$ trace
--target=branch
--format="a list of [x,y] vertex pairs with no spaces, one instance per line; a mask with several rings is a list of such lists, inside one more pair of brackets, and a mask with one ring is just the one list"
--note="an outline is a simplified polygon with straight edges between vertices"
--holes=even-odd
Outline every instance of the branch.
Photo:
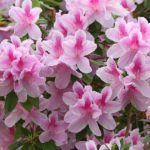
[[125,137],[127,137],[129,134],[130,129],[131,131],[131,123],[132,115],[132,111],[131,107],[130,107],[127,119],[127,125]]

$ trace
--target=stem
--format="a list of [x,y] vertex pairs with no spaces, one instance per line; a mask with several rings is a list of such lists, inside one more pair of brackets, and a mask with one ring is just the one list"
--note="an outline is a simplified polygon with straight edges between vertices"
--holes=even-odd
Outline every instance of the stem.
[[144,150],[148,150],[147,143],[144,145]]
[[[47,0],[46,2],[50,3],[56,6],[60,6],[60,2],[58,2],[54,0]],[[40,3],[42,2],[41,0]]]
[[132,115],[132,111],[131,107],[130,107],[127,119],[127,125],[126,132],[125,136],[127,137],[129,134],[130,129],[131,131],[131,123]]
[[44,7],[51,10],[55,8],[53,8],[47,5],[41,1],[40,0],[40,4]]
[[49,2],[50,2],[57,6],[60,6],[60,2],[58,2],[54,0],[49,0]]

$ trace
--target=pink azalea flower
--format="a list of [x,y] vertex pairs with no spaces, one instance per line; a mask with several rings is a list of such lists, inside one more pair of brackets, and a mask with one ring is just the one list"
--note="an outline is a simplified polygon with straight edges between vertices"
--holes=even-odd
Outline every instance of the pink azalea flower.
[[75,146],[77,149],[78,150],[86,150],[86,146],[85,143],[87,142],[83,141],[78,141],[80,142],[77,142]]
[[22,5],[23,0],[15,0],[15,6],[20,7],[21,7],[21,3]]
[[130,65],[126,67],[126,70],[129,76],[131,76],[135,79],[142,80],[147,80],[150,76],[150,71],[149,73],[150,69],[149,64],[148,65],[146,59],[147,59],[144,55],[140,54],[137,54],[134,58],[131,64]]
[[95,136],[91,135],[92,136],[87,136],[87,141],[80,141],[75,144],[75,147],[79,150],[86,150],[90,148],[93,150],[92,148],[98,147],[96,146],[101,144],[101,143]]
[[62,57],[62,61],[68,65],[73,69],[75,70],[76,69],[76,65],[80,70],[80,71],[84,73],[88,73],[92,71],[88,58],[84,57],[86,56],[93,52],[96,48],[97,47],[95,43],[92,41],[88,40],[85,32],[81,30],[78,30],[75,34],[75,36],[72,36],[68,37],[66,41],[64,41],[63,45],[65,53],[63,59]]
[[71,11],[71,13],[76,11],[78,7],[78,10],[84,10],[83,6],[82,5],[82,1],[78,0],[65,0],[66,4],[66,8],[70,13]]
[[67,127],[66,123],[63,122],[65,121],[62,121],[58,120],[58,114],[55,112],[53,112],[43,123],[42,121],[41,128],[44,130],[43,133],[41,133],[40,137],[39,135],[40,142],[44,143],[50,141],[48,140],[53,140],[55,141],[57,146],[60,146],[66,144],[67,140],[67,135],[65,131]]
[[[20,60],[14,65],[18,65],[19,66],[22,62],[22,66],[26,66],[28,67],[21,70],[18,69],[20,68],[15,68],[19,70],[18,72],[15,72],[17,70],[13,70],[14,72],[14,76],[19,77],[15,80],[19,80],[20,78],[20,82],[18,83],[14,83],[17,85],[13,85],[16,87],[14,87],[16,92],[22,95],[23,97],[22,93],[26,97],[26,93],[31,96],[34,97],[35,97],[39,96],[41,92],[40,91],[39,85],[43,85],[44,83],[44,79],[38,75],[40,71],[40,65],[36,59],[34,57],[30,56],[31,57],[20,58]],[[21,73],[21,76],[18,76],[18,73]],[[26,100],[26,98],[22,98],[21,100]],[[26,91],[26,92],[24,91],[25,89]]]
[[74,148],[76,141],[76,135],[72,133],[68,132],[67,134],[68,136],[68,140],[67,144],[61,146],[61,150],[69,150]]
[[12,34],[13,28],[12,26],[8,26],[6,27],[0,27],[0,42],[4,40],[5,39],[9,39]]
[[115,128],[116,124],[111,114],[119,111],[121,107],[120,103],[116,101],[112,101],[112,91],[110,87],[108,87],[104,88],[100,94],[96,92],[92,91],[91,87],[86,85],[83,89],[83,87],[79,82],[75,82],[73,86],[73,92],[68,92],[64,93],[63,99],[68,106],[69,104],[69,111],[67,112],[65,116],[65,121],[70,124],[68,128],[71,132],[75,133],[79,132],[83,129],[88,125],[93,133],[94,134],[98,136],[102,135],[101,134],[97,123],[98,123],[105,127],[106,129],[111,130]]
[[22,105],[18,103],[11,113],[6,117],[5,121],[5,125],[8,127],[13,127],[20,119],[24,119],[26,115],[26,110],[21,106]]
[[46,68],[47,70],[51,68],[49,67],[53,67],[53,72],[50,74],[49,75],[53,77],[55,77],[55,84],[57,88],[62,89],[66,88],[68,85],[70,81],[71,74],[72,74],[80,78],[81,78],[81,74],[76,71],[77,70],[73,70],[68,66],[70,65],[67,65],[62,62],[62,58],[64,55],[64,50],[63,45],[64,37],[61,32],[53,30],[50,36],[49,37],[50,40],[44,41],[43,43],[39,42],[38,41],[37,45],[38,43],[37,48],[38,51],[37,56],[48,68]]
[[114,137],[114,132],[109,132],[111,131],[104,130],[104,135],[103,142],[106,143],[110,143],[110,142]]
[[121,102],[121,104],[123,108],[129,104],[130,103],[136,108],[140,111],[145,111],[145,110],[149,104],[149,98],[148,98],[144,96],[143,95],[136,87],[136,86],[129,78],[129,82],[128,79],[128,77],[125,82],[125,88],[121,90],[118,96],[118,97]]
[[133,12],[136,8],[135,2],[132,0],[121,0],[121,5],[130,12]]
[[144,40],[149,42],[150,40],[150,25],[148,21],[143,17],[139,17],[138,19],[138,23],[139,25],[140,31],[142,34]]
[[82,83],[76,82],[73,84],[72,90],[73,88],[73,92],[65,92],[63,95],[63,100],[65,103],[66,104],[70,106],[74,106],[72,105],[76,104],[76,102],[80,99],[82,99],[83,95],[87,92],[92,92],[92,90],[91,86],[87,86],[83,87],[84,86],[80,84]]
[[12,5],[13,1],[14,0],[1,0],[0,3],[0,8],[1,10],[11,5]]
[[7,128],[2,121],[1,123],[0,121],[0,134],[1,132],[0,137],[0,149],[3,150],[8,150],[8,148],[10,145],[14,143],[15,137],[15,132],[14,128]]
[[55,77],[55,84],[58,89],[62,89],[66,88],[69,84],[70,83],[71,75],[73,75],[79,78],[83,77],[82,76],[82,74],[77,72],[78,71],[73,70],[67,65],[63,63],[61,63],[59,64],[53,68],[54,70],[53,74],[50,76]]
[[118,41],[125,37],[128,36],[129,32],[128,33],[129,28],[128,30],[129,23],[128,25],[124,18],[118,18],[115,23],[115,28],[111,28],[106,30],[106,36],[110,39],[115,42],[120,42]]
[[134,57],[137,53],[147,54],[150,50],[150,45],[147,43],[142,39],[142,35],[140,31],[137,29],[134,30],[130,33],[128,37],[123,38],[118,44],[114,44],[108,51],[107,55],[110,57],[117,58],[119,58],[118,65],[119,63],[119,67],[123,68],[130,64],[132,61]]
[[112,27],[114,22],[114,17],[113,19],[112,14],[119,16],[125,16],[129,13],[121,6],[123,5],[121,5],[119,0],[86,0],[82,2],[81,1],[81,5],[83,2],[83,7],[85,7],[85,10],[86,14],[88,17],[90,23],[95,21],[95,20],[97,21],[105,27]]
[[38,40],[36,39],[41,38],[41,32],[39,28],[36,24],[36,23],[39,18],[39,16],[42,10],[40,9],[42,8],[32,8],[32,1],[30,0],[24,0],[22,4],[22,8],[18,7],[12,6],[9,12],[9,16],[16,22],[16,24],[14,28],[15,34],[22,37],[23,36],[27,34],[28,33],[31,38],[35,40]]
[[119,92],[123,85],[122,73],[124,73],[119,69],[118,69],[116,64],[114,60],[111,58],[110,57],[107,61],[107,65],[106,67],[102,67],[98,69],[96,73],[99,78],[100,76],[100,79],[106,83],[109,83],[113,90],[113,93],[114,97],[118,95]]
[[44,48],[43,43],[41,40],[42,39],[38,39],[36,43],[36,49],[35,54],[40,61],[41,62],[44,64],[45,62],[45,60],[48,54]]
[[109,130],[113,130],[116,126],[115,120],[113,119],[112,114],[113,113],[118,112],[121,108],[121,107],[120,103],[116,101],[112,101],[112,89],[109,87],[105,87],[101,92],[100,94],[95,92],[94,96],[94,100],[97,105],[101,111],[102,113],[100,114],[98,122],[105,128]]
[[97,149],[96,145],[94,141],[89,141],[85,143],[86,147],[86,150],[97,150]]
[[69,131],[74,132],[72,133],[77,133],[81,131],[83,129],[88,125],[89,125],[89,127],[93,133],[94,134],[98,136],[102,135],[101,134],[100,130],[98,126],[98,119],[101,113],[101,111],[96,104],[94,104],[92,99],[92,95],[89,94],[91,93],[86,92],[81,100],[80,100],[73,106],[71,106],[69,110],[66,114],[64,119],[69,125],[68,127]]
[[78,143],[76,146],[78,150],[97,150],[96,143],[92,140],[88,140],[90,141],[82,142]]
[[87,18],[84,14],[83,11],[79,10],[77,10],[71,14],[70,12],[70,20],[69,20],[71,25],[73,28],[72,27],[72,32],[75,33],[75,31],[80,30],[78,29],[82,30],[86,30],[86,29],[88,26],[88,22]]
[[50,35],[50,40],[46,41],[43,42],[43,47],[45,50],[45,51],[49,52],[49,56],[48,54],[46,59],[46,61],[45,59],[47,65],[52,66],[59,65],[57,64],[61,63],[61,58],[64,53],[64,50],[62,44],[64,40],[64,37],[62,33],[58,31],[53,31],[51,37]]
[[54,30],[57,30],[61,32],[64,36],[65,37],[71,33],[71,28],[69,22],[68,24],[69,17],[70,16],[66,14],[62,15],[61,12],[57,12],[59,13],[56,13],[56,20],[54,24]]
[[47,77],[52,76],[52,75],[54,72],[53,68],[50,66],[49,65],[47,66],[46,58],[48,57],[48,53],[47,52],[44,48],[43,43],[41,40],[42,39],[39,39],[36,44],[36,51],[32,51],[32,52],[43,65],[40,72],[40,76],[45,77]]
[[29,124],[32,122],[36,124],[37,125],[41,125],[42,122],[43,124],[43,120],[44,122],[46,118],[47,119],[46,115],[42,113],[41,113],[39,109],[35,107],[32,107],[32,110],[28,112],[29,111],[26,111],[25,116],[23,118],[24,122],[25,121],[23,125],[24,128]]
[[73,35],[77,30],[82,29],[80,30],[84,30],[86,29],[88,25],[88,21],[86,16],[83,13],[83,11],[77,10],[76,10],[71,13],[61,15],[61,13],[57,13],[56,17],[56,21],[54,25],[54,29],[57,30],[58,30],[66,37],[68,35]]
[[144,150],[144,144],[142,143],[142,139],[140,133],[139,134],[139,129],[134,129],[134,130],[130,132],[130,136],[125,139],[126,143],[131,143],[130,150]]
[[126,135],[126,126],[125,128],[119,131],[116,136],[120,138],[124,138]]
[[26,47],[26,52],[31,53],[32,49],[31,46],[33,43],[34,42],[30,39],[26,39],[28,40],[21,41],[20,38],[14,35],[13,34],[10,38],[13,45],[14,43],[15,48],[17,48],[22,47],[20,46]]
[[44,84],[45,78],[44,78],[40,76],[40,72],[42,67],[42,65],[34,55],[30,54],[30,51],[29,46],[31,45],[31,41],[27,41],[21,44],[20,41],[19,42],[17,38],[12,37],[13,44],[6,42],[2,42],[1,46],[2,51],[0,57],[1,57],[0,64],[1,75],[0,79],[0,86],[3,87],[1,91],[0,95],[3,96],[7,95],[11,90],[14,90],[18,96],[19,100],[19,101],[23,102],[27,100],[27,95],[29,95],[33,97],[37,97],[41,94],[40,87]]
[[141,55],[142,54],[137,54],[134,59],[132,63],[127,67],[126,68],[128,75],[129,75],[128,80],[130,79],[131,81],[129,82],[134,82],[134,84],[139,91],[143,94],[143,96],[150,98],[149,89],[150,91],[150,86],[148,82],[145,80],[149,79],[150,75],[150,69],[149,64],[146,63],[146,59],[145,56]]
[[100,149],[98,150],[105,150],[109,148],[111,150],[113,145],[116,144],[119,150],[121,150],[121,146],[120,139],[118,138],[114,138],[109,142],[111,143],[101,145]]
[[58,109],[63,110],[61,111],[65,111],[66,109],[66,105],[64,103],[62,98],[64,93],[68,91],[69,89],[70,91],[70,86],[66,87],[68,88],[63,89],[59,89],[55,86],[54,82],[49,81],[46,87],[46,91],[51,95],[49,99],[43,100],[45,99],[42,99],[40,105],[41,109],[45,110],[46,109],[52,111]]

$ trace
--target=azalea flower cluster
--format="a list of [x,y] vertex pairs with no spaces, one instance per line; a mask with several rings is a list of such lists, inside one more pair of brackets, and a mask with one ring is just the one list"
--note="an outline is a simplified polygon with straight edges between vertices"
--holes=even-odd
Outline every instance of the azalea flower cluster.
[[[143,149],[142,137],[140,136],[139,131],[138,129],[133,129],[135,130],[131,131],[129,136],[127,137],[125,137],[125,129],[121,130],[118,134],[114,135],[114,133],[108,132],[105,133],[104,138],[104,144],[101,145],[99,149],[100,150],[112,149],[115,144],[119,150],[121,150],[121,142],[119,141],[124,140],[124,141],[127,146],[130,142],[131,143],[130,148],[130,150],[134,150],[135,149],[139,150]],[[78,142],[76,145],[76,146],[78,149],[79,150],[97,150],[97,145],[99,145],[101,144],[94,140],[90,140],[86,142]]]
[[119,111],[120,110],[120,106],[119,102],[115,101],[112,101],[112,89],[109,87],[105,87],[100,93],[93,91],[92,91],[91,87],[86,86],[88,87],[83,88],[81,84],[77,83],[76,82],[73,86],[73,92],[68,92],[64,93],[63,99],[66,104],[69,105],[69,110],[66,114],[64,120],[69,123],[68,129],[72,132],[77,133],[83,129],[88,125],[93,134],[97,136],[101,136],[101,132],[99,128],[98,124],[102,125],[105,128],[109,130],[113,130],[114,129],[116,125],[114,120],[112,116],[112,114]]
[[40,86],[43,86],[45,80],[40,74],[42,67],[42,65],[35,55],[32,54],[31,44],[34,43],[30,40],[27,40],[21,43],[20,39],[19,38],[15,36],[11,36],[11,43],[6,40],[3,41],[0,46],[1,52],[1,79],[1,96],[6,96],[10,91],[14,90],[18,97],[18,101],[22,102],[27,100],[27,95],[29,95],[33,97],[37,97],[41,94],[40,90]]
[[[0,150],[10,150],[13,146],[17,150],[28,149],[32,147],[40,150],[45,148],[48,144],[57,149],[66,150],[76,149],[81,150],[113,150],[125,148],[131,150],[144,150],[148,147],[150,143],[146,140],[150,132],[144,133],[143,130],[149,131],[150,111],[150,46],[150,24],[146,18],[142,17],[134,18],[133,15],[138,5],[143,5],[143,0],[65,0],[65,11],[58,11],[55,16],[55,21],[50,29],[45,22],[41,24],[45,6],[48,11],[52,9],[45,1],[17,0],[1,0],[0,5],[1,15],[9,20],[6,27],[0,27],[0,96]],[[97,24],[102,33],[97,36],[89,30],[95,28]],[[141,127],[138,119],[143,119],[144,122]],[[90,83],[85,81],[85,77],[93,80]],[[38,2],[42,8],[34,6]],[[133,115],[137,116],[132,121]]]
[[[124,87],[116,90],[120,92],[116,94],[119,96],[118,97],[122,102],[122,103],[125,107],[128,103],[129,98],[130,99],[132,104],[138,109],[138,110],[143,111],[146,109],[149,104],[149,97],[150,99],[149,91],[149,87],[150,89],[148,78],[149,80],[149,59],[148,54],[150,49],[149,44],[149,34],[150,28],[149,24],[145,18],[139,18],[137,22],[126,22],[126,21],[122,19],[117,19],[115,28],[108,29],[106,32],[107,37],[116,42],[116,43],[111,46],[108,50],[107,53],[108,57],[113,58],[114,59],[119,58],[117,63],[119,68],[118,74],[116,74],[117,71],[112,73],[106,70],[114,70],[112,66],[116,66],[114,61],[112,59],[113,63],[109,64],[110,60],[108,60],[108,67],[104,68],[100,68],[97,72],[98,76],[104,81],[106,81],[106,83],[110,83],[114,88],[114,84],[111,82],[113,75],[116,79],[115,81],[121,88],[121,82],[123,83]],[[106,74],[111,74],[111,79],[106,79],[105,73]],[[121,74],[126,71],[126,74],[124,78],[123,78]],[[117,67],[116,70],[118,69]]]

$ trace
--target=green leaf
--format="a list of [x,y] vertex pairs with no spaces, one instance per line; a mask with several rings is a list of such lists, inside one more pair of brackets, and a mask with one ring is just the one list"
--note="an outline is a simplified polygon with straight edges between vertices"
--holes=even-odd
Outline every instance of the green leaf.
[[143,142],[146,143],[150,141],[150,134],[149,134],[144,138]]
[[123,145],[124,146],[120,149],[123,150],[129,150],[130,146],[130,144],[127,144]]
[[31,110],[33,106],[38,107],[39,107],[39,99],[38,98],[34,98],[29,96],[28,97],[26,102],[22,104],[25,109],[29,111],[31,111]]
[[42,150],[58,150],[58,149],[54,142],[52,141],[42,144]]
[[26,143],[22,148],[21,150],[36,150],[34,146],[28,143]]
[[105,65],[104,62],[97,60],[90,60],[91,63],[96,65],[99,66],[104,66]]
[[15,138],[16,139],[17,139],[24,136],[28,136],[30,134],[30,130],[29,132],[26,128],[23,128],[23,125],[22,125],[24,121],[22,120],[20,120],[16,125]]
[[119,150],[118,146],[116,145],[118,144],[113,144],[111,150]]
[[87,127],[78,133],[76,135],[76,139],[80,141],[86,138],[87,135],[91,135],[91,129],[90,131],[89,126],[87,126]]
[[40,4],[44,3],[42,4],[47,5],[50,7],[59,7],[61,3],[62,2],[59,2],[55,0],[39,0],[43,3]]
[[[144,7],[149,8],[150,8],[150,0],[144,0]],[[143,7],[143,9],[144,9],[144,8]]]
[[32,6],[35,7],[40,7],[40,3],[39,0],[32,0]]
[[89,31],[95,38],[99,36],[101,33],[101,25],[97,22],[96,21],[89,26]]
[[82,79],[83,79],[84,82],[89,85],[90,84],[91,84],[93,80],[93,76],[90,74],[84,74]]
[[77,140],[82,140],[86,137],[87,133],[87,129],[85,127],[85,129],[78,133],[76,135]]
[[16,94],[14,93],[16,92],[11,91],[13,92],[11,92],[6,96],[5,105],[5,112],[7,113],[12,111],[15,107],[17,103],[18,98]]
[[18,143],[11,144],[8,149],[11,150],[15,150],[21,146],[22,144],[22,142],[16,142]]

